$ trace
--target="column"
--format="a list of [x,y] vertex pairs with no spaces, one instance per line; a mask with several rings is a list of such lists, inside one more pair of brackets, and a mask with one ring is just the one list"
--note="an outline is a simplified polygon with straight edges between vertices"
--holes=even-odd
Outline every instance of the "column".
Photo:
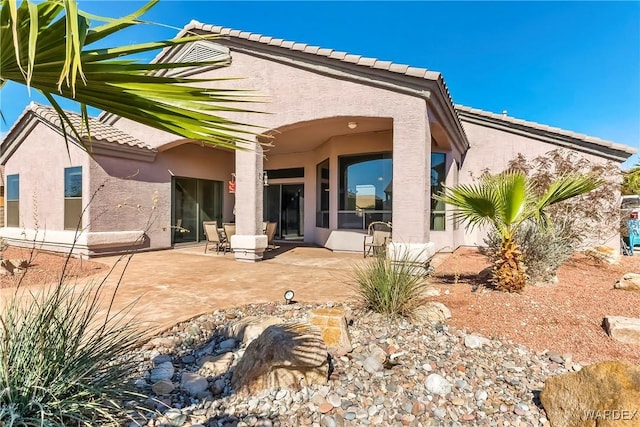
[[401,115],[394,117],[393,130],[393,225],[392,243],[389,249],[389,255],[392,260],[399,260],[407,258],[417,262],[424,262],[434,253],[434,244],[429,242],[430,232],[430,168],[431,136],[426,103],[424,99],[414,98],[410,107]]
[[263,259],[263,253],[268,244],[266,235],[262,233],[263,213],[263,149],[257,142],[250,150],[236,150],[235,156],[236,172],[235,214],[236,222],[236,234],[231,237],[231,248],[237,261],[254,262]]

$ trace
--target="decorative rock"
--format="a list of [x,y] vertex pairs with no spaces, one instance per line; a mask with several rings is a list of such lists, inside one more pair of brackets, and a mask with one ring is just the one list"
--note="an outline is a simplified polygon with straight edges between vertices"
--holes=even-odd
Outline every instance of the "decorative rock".
[[155,365],[157,366],[151,371],[150,376],[150,380],[154,383],[161,380],[170,380],[174,374],[175,370],[173,364],[169,361]]
[[598,247],[590,248],[584,251],[585,255],[590,256],[596,259],[604,262],[610,264],[617,264],[619,260],[620,256],[620,251],[607,246],[596,246]]
[[318,411],[323,414],[325,414],[331,411],[335,407],[330,403],[325,401],[318,406]]
[[439,302],[429,301],[422,306],[416,309],[414,313],[414,317],[418,323],[444,323],[447,319],[451,318],[451,311],[443,304]]
[[378,359],[372,356],[368,356],[363,363],[363,368],[368,372],[371,374],[374,374],[383,370],[384,368],[382,364]]
[[248,316],[231,325],[231,326],[226,329],[225,334],[230,337],[242,342],[243,344],[247,345],[252,341],[262,334],[263,331],[269,326],[283,323],[281,319],[277,317],[271,316],[260,317],[256,316]]
[[172,392],[174,391],[175,387],[173,383],[171,381],[167,380],[161,380],[159,381],[158,381],[152,385],[152,390],[155,394],[160,395],[168,395]]
[[214,356],[209,355],[205,356],[200,360],[199,365],[201,368],[212,372],[214,376],[220,375],[224,373],[228,370],[234,359],[233,353],[229,352],[220,355]]
[[213,384],[211,387],[211,391],[214,395],[218,395],[223,393],[226,385],[224,379],[220,378],[213,382]]
[[451,384],[438,374],[430,374],[426,380],[426,387],[428,391],[434,394],[445,395],[451,392]]
[[607,332],[611,337],[617,341],[630,344],[640,345],[640,319],[636,318],[630,318],[618,316],[607,316],[604,320],[604,325]]
[[479,335],[472,334],[464,336],[464,343],[466,347],[473,349],[481,348],[482,346],[491,344],[491,340],[488,339]]
[[181,387],[188,393],[193,396],[198,396],[202,394],[208,387],[208,381],[203,377],[195,373],[186,372],[182,374],[181,381]]
[[579,372],[560,375],[546,379],[540,399],[550,423],[555,426],[571,426],[596,425],[600,427],[627,427],[638,426],[640,422],[640,367],[625,363],[613,361],[594,364],[584,367]]
[[228,339],[223,341],[219,344],[219,348],[222,350],[229,350],[234,348],[236,344],[236,343],[235,339],[231,338]]
[[318,308],[311,311],[308,315],[307,321],[312,325],[319,327],[321,332],[322,338],[330,351],[340,353],[346,353],[352,351],[352,346],[347,327],[346,312],[343,307],[334,307],[332,308]]
[[251,342],[235,368],[232,379],[232,384],[236,392],[246,392],[251,393],[268,388],[276,387],[287,388],[301,388],[303,380],[307,384],[322,384],[328,381],[328,356],[327,349],[318,328],[305,324],[297,323],[295,324],[269,326],[257,339]]
[[634,273],[625,273],[619,281],[615,283],[614,288],[619,289],[633,291],[640,291],[640,274]]

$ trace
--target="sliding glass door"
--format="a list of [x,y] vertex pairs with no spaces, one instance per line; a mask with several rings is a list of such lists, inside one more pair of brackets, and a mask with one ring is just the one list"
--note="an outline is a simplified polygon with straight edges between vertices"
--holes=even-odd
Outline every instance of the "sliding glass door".
[[222,197],[223,182],[217,181],[189,178],[174,177],[172,181],[172,243],[198,242],[204,240],[204,231],[201,222],[216,220],[222,224]]

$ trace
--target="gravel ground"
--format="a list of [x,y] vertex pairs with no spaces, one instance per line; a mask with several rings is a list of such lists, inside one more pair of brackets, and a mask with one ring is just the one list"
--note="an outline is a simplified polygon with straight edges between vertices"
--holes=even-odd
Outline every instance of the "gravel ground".
[[[139,352],[140,378],[136,381],[139,388],[160,401],[154,405],[165,415],[135,422],[129,425],[266,426],[348,426],[371,425],[398,426],[447,426],[451,425],[488,426],[548,426],[543,409],[539,407],[537,396],[548,376],[581,369],[581,365],[573,362],[572,357],[551,352],[535,353],[511,341],[485,340],[445,324],[415,325],[400,319],[390,321],[372,313],[354,310],[349,329],[354,350],[350,353],[332,357],[333,371],[327,384],[306,387],[299,391],[271,389],[254,396],[239,396],[231,389],[230,380],[234,367],[244,351],[242,343],[230,342],[221,332],[225,326],[247,315],[276,315],[286,322],[304,321],[311,305],[298,304],[290,305],[263,304],[218,311],[176,326]],[[218,375],[199,367],[198,360],[207,355],[225,354],[233,355],[231,367]],[[155,395],[151,387],[158,377],[154,367],[167,367],[167,362],[173,369],[168,379],[174,389],[167,395]],[[180,386],[182,375],[193,372],[207,381],[205,395],[192,396],[187,389]],[[393,360],[376,370],[366,360],[382,352],[395,355]],[[486,343],[478,347],[478,341]]]

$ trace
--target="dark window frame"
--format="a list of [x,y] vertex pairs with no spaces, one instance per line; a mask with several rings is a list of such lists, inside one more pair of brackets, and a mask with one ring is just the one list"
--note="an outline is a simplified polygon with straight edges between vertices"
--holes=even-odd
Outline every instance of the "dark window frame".
[[[83,197],[83,170],[82,166],[73,166],[64,169],[64,211],[63,216],[64,226],[64,230],[81,230],[83,227],[83,221],[82,217],[83,211],[82,203]],[[72,182],[71,177],[77,177],[79,174],[79,181]]]
[[7,206],[6,219],[6,227],[20,227],[20,208],[19,204],[20,198],[20,179],[19,174],[12,174],[6,176],[6,202]]

